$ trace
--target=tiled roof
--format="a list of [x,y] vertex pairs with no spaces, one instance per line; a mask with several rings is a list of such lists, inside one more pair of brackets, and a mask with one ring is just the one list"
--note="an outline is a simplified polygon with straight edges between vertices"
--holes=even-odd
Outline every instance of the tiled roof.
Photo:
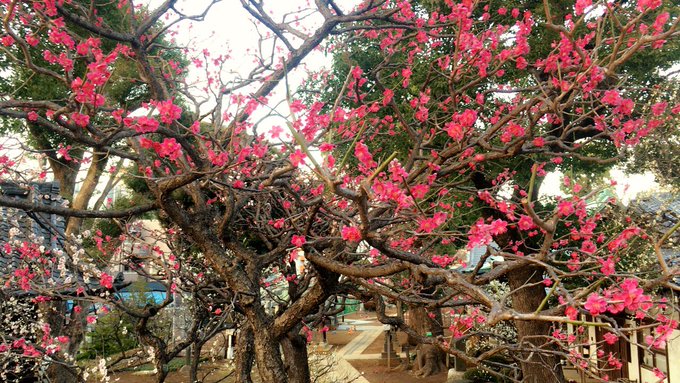
[[[666,192],[649,195],[632,202],[631,206],[633,214],[643,217],[646,227],[657,232],[661,235],[665,234],[680,221],[680,195]],[[676,230],[662,245],[661,252],[668,265],[672,267],[680,265],[680,247],[679,243],[680,235],[680,230]]]
[[635,212],[641,215],[648,216],[655,221],[651,222],[660,231],[666,231],[676,224],[680,218],[680,196],[667,192],[650,195],[646,197],[634,201],[631,205]]

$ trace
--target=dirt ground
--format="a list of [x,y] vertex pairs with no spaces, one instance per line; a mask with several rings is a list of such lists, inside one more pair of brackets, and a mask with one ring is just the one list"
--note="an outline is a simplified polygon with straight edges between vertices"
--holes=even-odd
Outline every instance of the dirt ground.
[[[379,354],[383,352],[384,345],[385,339],[384,333],[379,336],[363,351],[362,350],[362,354]],[[395,352],[399,352],[399,348],[396,348]],[[396,342],[393,342],[393,345],[396,345]]]
[[[205,377],[204,383],[212,383],[216,382],[229,383],[233,382],[233,378],[223,378],[231,372],[230,363],[218,360],[214,363],[206,363],[202,364],[200,375],[201,378]],[[139,372],[125,371],[116,373],[111,375],[111,382],[130,383],[151,383],[155,382],[154,376],[147,372]],[[332,330],[327,333],[327,342],[334,348],[341,348],[361,333],[360,331],[342,331]],[[166,381],[168,383],[184,383],[189,381],[188,370],[188,366],[178,371],[170,372]],[[313,343],[309,345],[310,352],[322,338],[321,332],[314,332]],[[256,370],[254,371],[253,378],[254,383],[258,382]],[[101,380],[94,377],[88,381],[94,383]]]
[[[219,382],[230,383],[234,380],[229,378],[222,380],[225,376],[229,374],[231,370],[219,362],[211,365],[205,365],[201,370],[199,377],[201,378],[206,377],[203,381],[206,383],[212,383]],[[141,374],[138,372],[122,372],[111,375],[111,382],[130,383],[155,383],[155,377],[151,374]],[[184,371],[170,372],[165,382],[168,383],[185,383],[189,381],[188,369]],[[253,376],[254,383],[256,383],[256,376]],[[92,382],[99,382],[99,380],[89,380]]]
[[[347,344],[361,333],[361,331],[349,330],[331,330],[327,332],[327,340],[328,344],[335,346],[339,348]],[[312,342],[308,347],[314,347],[314,344],[321,342],[322,338],[322,333],[319,331],[314,331],[313,335]]]
[[386,368],[386,360],[353,360],[349,362],[359,371],[363,373],[363,377],[372,383],[445,383],[448,374],[445,372],[425,378],[418,378],[412,375],[407,371],[397,371]]

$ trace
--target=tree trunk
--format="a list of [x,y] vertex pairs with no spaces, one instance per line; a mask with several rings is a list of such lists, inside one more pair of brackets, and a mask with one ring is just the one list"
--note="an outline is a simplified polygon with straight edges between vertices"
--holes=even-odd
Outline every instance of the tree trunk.
[[235,383],[252,383],[251,373],[254,360],[254,335],[251,327],[246,325],[240,329],[237,335],[236,344],[236,354],[235,358],[236,374],[236,379]]
[[285,367],[289,383],[311,383],[311,376],[309,368],[306,338],[298,333],[290,332],[287,336],[282,338],[281,343],[285,360]]
[[[73,309],[66,324],[66,302],[62,301],[55,301],[53,302],[46,302],[41,310],[46,313],[45,316],[50,327],[52,336],[61,335],[67,336],[70,340],[63,350],[59,352],[58,356],[65,359],[66,363],[75,363],[75,358],[84,337],[84,324],[87,314],[87,309],[82,310],[80,313],[76,313]],[[77,372],[72,367],[57,363],[52,363],[47,370],[47,375],[51,383],[73,383],[79,381]],[[81,301],[76,300],[73,304],[78,305]]]
[[198,382],[198,368],[199,368],[201,352],[203,344],[202,342],[195,342],[184,352],[190,352],[191,358],[190,362],[189,381],[192,383]]
[[279,348],[279,341],[273,337],[270,331],[264,327],[254,329],[254,335],[255,357],[257,363],[259,375],[263,383],[288,383],[288,379],[286,375],[282,357]]
[[135,327],[136,334],[142,346],[150,347],[153,351],[153,362],[156,370],[155,379],[156,383],[163,383],[167,377],[168,369],[169,356],[167,353],[167,344],[160,338],[154,335],[148,328],[149,317],[144,317],[139,319]]
[[[98,185],[102,173],[108,161],[108,157],[100,153],[94,153],[91,160],[92,162],[89,168],[86,176],[82,183],[80,190],[73,200],[71,206],[74,209],[86,209],[88,204]],[[82,218],[72,217],[67,221],[66,234],[67,236],[79,232],[81,228],[83,220]]]
[[[540,305],[542,301],[546,296],[544,285],[540,283],[543,279],[543,272],[539,269],[528,265],[513,272],[508,275],[510,290],[517,290],[512,296],[513,308],[517,311],[523,313],[534,312]],[[524,383],[537,383],[552,382],[561,383],[565,381],[559,358],[548,354],[533,352],[521,353],[521,365]],[[532,347],[541,347],[546,341],[546,336],[550,335],[551,326],[550,322],[536,321],[515,321],[519,343]],[[528,284],[536,284],[535,286],[521,287]]]
[[168,371],[167,363],[163,362],[165,361],[156,360],[155,363],[156,372],[155,376],[156,380],[156,383],[163,383],[167,377]]
[[[417,357],[414,367],[414,374],[420,377],[424,377],[437,374],[445,370],[445,353],[435,346],[426,344],[418,344],[416,349]],[[408,321],[410,326],[420,335],[425,336],[429,333],[434,337],[443,335],[441,311],[436,309],[434,319],[430,317],[424,308],[420,307],[415,307],[410,309]]]

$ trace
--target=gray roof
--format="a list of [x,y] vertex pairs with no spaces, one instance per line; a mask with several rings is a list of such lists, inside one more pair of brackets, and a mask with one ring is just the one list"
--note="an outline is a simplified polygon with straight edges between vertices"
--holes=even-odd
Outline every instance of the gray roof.
[[657,230],[665,232],[676,224],[680,218],[680,196],[667,192],[650,195],[632,202],[631,206],[637,214],[650,217]]
[[[680,221],[680,195],[666,192],[649,195],[638,199],[631,203],[632,213],[645,218],[644,222],[646,227],[657,232],[659,236],[665,234]],[[680,266],[680,230],[676,230],[662,246],[661,252],[669,266]]]

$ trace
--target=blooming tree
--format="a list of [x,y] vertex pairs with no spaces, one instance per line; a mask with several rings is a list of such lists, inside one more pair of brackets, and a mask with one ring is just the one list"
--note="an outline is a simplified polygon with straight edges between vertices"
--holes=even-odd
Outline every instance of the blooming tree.
[[[0,101],[0,114],[8,123],[29,126],[60,138],[59,162],[88,161],[88,186],[100,183],[97,157],[124,161],[147,201],[123,208],[91,205],[77,199],[59,206],[0,196],[1,207],[58,215],[69,219],[61,249],[45,247],[38,238],[14,238],[3,243],[2,256],[18,256],[19,264],[2,284],[5,291],[45,300],[74,296],[84,301],[115,302],[116,281],[106,268],[117,239],[98,232],[87,250],[78,228],[84,218],[120,223],[153,211],[163,223],[169,243],[183,244],[169,255],[152,250],[143,263],[155,263],[169,292],[217,288],[200,306],[218,316],[232,311],[241,318],[239,344],[246,352],[237,358],[238,381],[248,382],[255,362],[262,382],[310,382],[305,333],[336,308],[329,304],[337,295],[374,296],[381,321],[400,327],[419,342],[477,365],[499,353],[512,354],[510,379],[529,382],[563,381],[560,359],[604,378],[608,369],[582,355],[561,325],[607,327],[613,337],[626,338],[636,327],[621,327],[609,316],[626,313],[655,327],[647,345],[663,345],[677,325],[672,306],[652,293],[660,287],[677,291],[678,269],[658,250],[671,234],[658,236],[632,225],[614,231],[590,203],[601,194],[565,177],[570,193],[548,205],[537,200],[539,182],[555,164],[616,162],[618,154],[676,118],[680,105],[635,100],[621,68],[642,51],[659,50],[677,38],[678,16],[667,11],[661,1],[639,0],[634,4],[578,0],[567,13],[554,11],[547,0],[539,13],[469,1],[445,1],[426,11],[407,1],[365,1],[350,10],[332,0],[316,1],[278,20],[262,1],[242,0],[243,8],[265,29],[249,75],[227,81],[219,70],[230,58],[217,52],[200,52],[190,65],[206,68],[204,98],[193,92],[181,63],[158,54],[160,37],[185,20],[201,20],[217,0],[195,15],[183,12],[180,2],[169,0],[151,10],[123,0],[116,5],[128,22],[116,25],[105,22],[95,4],[49,0],[41,1],[2,1],[2,61],[10,71],[28,71],[27,84],[35,78],[50,78],[62,97],[19,97],[7,91]],[[351,67],[335,102],[299,96],[287,79],[312,51],[334,41],[332,35],[356,35],[373,40],[389,60],[372,68]],[[60,353],[61,344],[73,343],[44,325],[37,337],[2,339],[1,350],[24,358],[73,366],[73,354]],[[385,315],[384,302],[388,298],[433,311],[445,308],[453,317],[452,338],[422,336],[400,318]],[[513,322],[518,337],[474,357],[453,347],[454,340],[485,331],[479,325]],[[108,92],[118,61],[136,66],[142,103],[115,103]],[[656,250],[654,267],[644,276],[616,265],[621,253],[634,242],[648,243]],[[145,329],[148,319],[174,299],[170,293],[162,304],[137,311],[139,340],[162,360],[167,347]],[[6,154],[0,164],[3,179],[30,189],[30,181],[45,180],[46,173],[25,171]],[[492,245],[477,265],[463,265],[456,251]],[[549,51],[532,58],[531,34],[556,37]],[[392,154],[373,144],[396,136],[408,137]],[[491,294],[487,284],[507,279],[511,298]],[[489,272],[479,273],[490,255],[503,257]],[[58,278],[48,270],[60,265],[74,277]],[[170,354],[187,346],[187,340],[177,340]],[[526,178],[508,164],[530,168]],[[311,266],[295,265],[302,253]],[[90,155],[72,157],[73,149]],[[601,354],[607,363],[617,357]],[[352,107],[339,98],[353,99]],[[120,168],[108,168],[113,177]],[[131,255],[129,264],[141,263]]]

